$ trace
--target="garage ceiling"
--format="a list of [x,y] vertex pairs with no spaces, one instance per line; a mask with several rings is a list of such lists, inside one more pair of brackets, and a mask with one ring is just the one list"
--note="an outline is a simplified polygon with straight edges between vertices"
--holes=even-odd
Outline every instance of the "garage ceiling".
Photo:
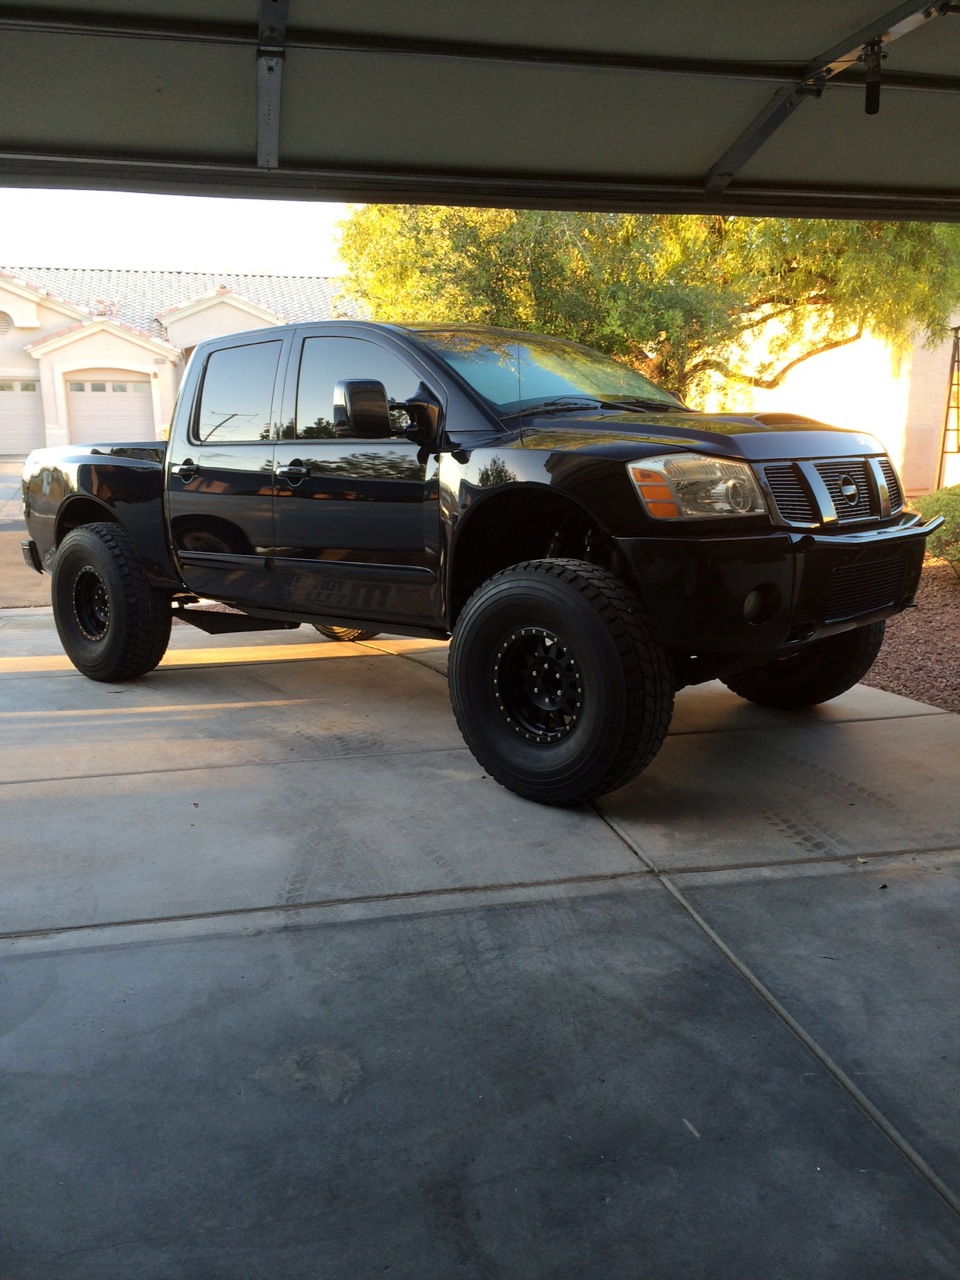
[[0,183],[10,186],[74,187],[205,194],[632,210],[960,219],[960,1],[884,6],[880,0],[511,0],[356,0],[335,5],[296,0],[93,0],[73,4],[34,0],[29,4],[0,4]]

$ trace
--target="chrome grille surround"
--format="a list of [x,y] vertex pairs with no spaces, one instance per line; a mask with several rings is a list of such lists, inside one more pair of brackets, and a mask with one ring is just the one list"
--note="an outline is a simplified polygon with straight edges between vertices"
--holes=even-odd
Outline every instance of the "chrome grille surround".
[[887,456],[878,460],[880,469],[887,483],[891,505],[891,514],[897,514],[903,508],[903,495],[901,486],[894,467]]
[[899,513],[903,505],[902,491],[893,466],[887,457],[852,457],[761,464],[760,471],[781,522],[788,526],[814,528],[877,522]]

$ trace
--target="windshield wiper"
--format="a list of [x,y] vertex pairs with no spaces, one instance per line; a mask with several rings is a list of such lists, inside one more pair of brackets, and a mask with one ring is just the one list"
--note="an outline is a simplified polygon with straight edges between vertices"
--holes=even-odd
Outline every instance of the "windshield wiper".
[[599,408],[604,407],[604,402],[594,397],[575,397],[565,396],[548,399],[507,413],[498,414],[504,420],[521,416],[536,414],[561,413],[579,410],[586,408]]
[[535,414],[564,413],[589,408],[622,411],[668,410],[672,409],[687,410],[685,405],[660,400],[653,398],[629,397],[619,400],[609,400],[597,397],[573,397],[568,396],[549,399],[500,415],[502,420]]
[[666,401],[651,397],[626,397],[616,402],[610,401],[602,402],[603,407],[632,410],[636,409],[647,410],[671,410],[692,411],[680,401]]

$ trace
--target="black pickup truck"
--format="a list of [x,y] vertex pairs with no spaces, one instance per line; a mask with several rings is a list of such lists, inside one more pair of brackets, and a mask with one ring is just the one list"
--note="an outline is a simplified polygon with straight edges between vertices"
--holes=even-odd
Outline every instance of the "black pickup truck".
[[882,643],[884,619],[912,603],[929,526],[905,510],[897,473],[875,438],[787,415],[703,415],[629,368],[582,346],[548,337],[469,326],[396,326],[352,322],[295,325],[217,339],[198,345],[185,372],[168,443],[64,447],[31,453],[24,470],[25,559],[37,572],[51,571],[54,614],[66,653],[81,672],[98,681],[126,681],[152,670],[166,651],[173,616],[210,631],[274,629],[309,623],[335,638],[368,639],[380,631],[452,639],[449,661],[451,699],[463,735],[481,765],[505,786],[543,803],[568,804],[618,788],[650,763],[664,740],[678,687],[718,677],[745,699],[776,707],[805,707],[837,696],[866,674]]

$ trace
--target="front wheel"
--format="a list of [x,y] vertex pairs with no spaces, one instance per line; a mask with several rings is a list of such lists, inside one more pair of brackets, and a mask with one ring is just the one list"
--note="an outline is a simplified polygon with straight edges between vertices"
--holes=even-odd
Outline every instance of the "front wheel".
[[885,624],[881,621],[811,643],[793,654],[739,673],[723,681],[728,688],[744,698],[760,705],[785,709],[796,709],[828,701],[838,696],[860,681],[874,663],[883,641]]
[[570,804],[611,791],[629,781],[654,758],[668,729],[673,703],[673,674],[667,654],[657,640],[636,596],[613,574],[581,560],[553,559],[522,562],[497,574],[479,588],[465,606],[454,633],[449,656],[449,684],[454,713],[467,744],[481,766],[502,785],[530,799],[552,805]]
[[91,679],[108,682],[131,680],[157,667],[167,648],[171,626],[170,602],[150,585],[127,534],[121,526],[103,522],[80,527],[67,534],[58,550],[52,574],[52,601],[56,625],[63,647],[74,666]]

